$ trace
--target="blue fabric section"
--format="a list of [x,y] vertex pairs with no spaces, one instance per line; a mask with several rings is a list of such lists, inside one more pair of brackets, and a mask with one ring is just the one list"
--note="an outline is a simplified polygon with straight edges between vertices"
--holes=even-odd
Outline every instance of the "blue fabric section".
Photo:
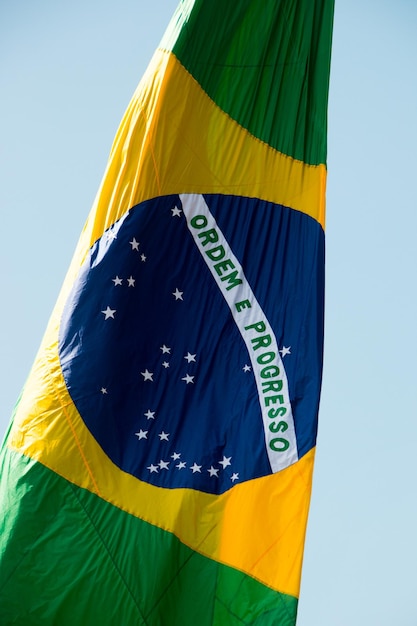
[[[187,487],[220,494],[239,482],[270,473],[258,396],[246,346],[223,297],[189,232],[178,195],[149,200],[133,208],[93,246],[69,297],[61,323],[59,350],[63,373],[70,394],[85,423],[108,456],[120,468],[149,483],[167,488]],[[315,444],[322,361],[324,238],[320,226],[309,217],[283,207],[252,199],[224,196],[205,196],[206,202],[241,265],[255,295],[274,330],[279,346],[291,350],[282,357],[288,377],[300,457]]]

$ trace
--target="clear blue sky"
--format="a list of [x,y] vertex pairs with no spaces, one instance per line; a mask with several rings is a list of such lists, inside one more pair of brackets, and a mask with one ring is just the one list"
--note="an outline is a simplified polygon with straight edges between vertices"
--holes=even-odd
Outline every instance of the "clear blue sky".
[[[417,553],[416,450],[417,438],[417,277],[417,197],[417,3],[413,0],[336,0],[329,114],[326,323],[324,376],[315,477],[305,553],[298,626],[417,626],[415,595]],[[0,432],[5,432],[12,409],[31,366],[81,230],[101,180],[112,141],[121,117],[176,6],[176,0],[118,0],[75,0],[66,3],[49,0],[2,0],[0,7],[0,183],[1,240],[0,253],[2,292],[0,312]]]

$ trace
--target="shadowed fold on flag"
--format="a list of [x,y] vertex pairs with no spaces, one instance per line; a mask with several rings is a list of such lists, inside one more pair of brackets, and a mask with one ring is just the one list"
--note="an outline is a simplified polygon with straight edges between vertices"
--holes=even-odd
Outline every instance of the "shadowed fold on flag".
[[295,624],[313,467],[322,371],[327,107],[333,8],[333,0],[242,0],[238,2],[187,0],[181,2],[129,105],[116,136],[102,182],[2,448],[0,493],[3,515],[0,539],[0,616],[4,623],[80,624],[84,623],[165,625]]

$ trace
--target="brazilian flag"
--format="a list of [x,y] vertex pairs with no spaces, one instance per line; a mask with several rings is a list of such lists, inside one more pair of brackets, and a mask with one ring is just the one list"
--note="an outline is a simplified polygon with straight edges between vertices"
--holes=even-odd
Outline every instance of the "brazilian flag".
[[322,370],[327,103],[334,0],[182,0],[128,107],[115,138],[99,192],[84,229],[1,452],[0,623],[21,625],[226,626],[230,625],[291,626],[295,624],[312,477]]

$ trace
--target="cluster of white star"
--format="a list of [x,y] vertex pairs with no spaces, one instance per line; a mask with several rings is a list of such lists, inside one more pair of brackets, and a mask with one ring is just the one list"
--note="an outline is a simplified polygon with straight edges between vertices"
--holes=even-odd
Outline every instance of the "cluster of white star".
[[[203,465],[196,462],[188,466],[186,461],[181,460],[181,453],[175,452],[171,456],[172,461],[162,459],[156,463],[151,463],[147,468],[150,474],[157,473],[164,470],[169,470],[171,466],[177,470],[188,469],[194,474],[201,474],[206,470],[211,478],[219,478],[219,473],[227,467],[231,465],[231,457],[224,456],[217,464],[221,467],[216,467],[212,464],[209,468],[203,469]],[[135,434],[139,441],[148,440],[149,429],[146,430],[141,428]],[[164,343],[160,348],[161,352],[165,359],[171,356],[171,348]],[[188,351],[184,358],[188,364],[197,362],[197,355]],[[146,381],[153,382],[154,373],[146,369],[142,374],[144,383]],[[166,441],[170,441],[170,433],[166,432],[163,429],[158,435],[160,442]],[[188,385],[194,383],[194,376],[187,374],[180,379]],[[155,420],[156,416],[156,412],[149,409],[144,414],[147,420]],[[232,484],[239,479],[239,474],[235,471],[230,477]],[[169,368],[170,364],[168,360],[164,360],[162,364],[163,368]]]
[[[169,458],[173,460],[161,460],[156,463],[151,463],[147,468],[150,474],[157,473],[164,470],[169,470],[171,465],[178,470],[188,469],[194,474],[201,473],[206,470],[211,478],[219,478],[219,473],[227,467],[231,465],[231,456],[227,457],[223,456],[222,460],[218,461],[219,468],[212,465],[208,468],[203,469],[203,465],[196,462],[188,466],[186,461],[181,460],[181,453],[175,451]],[[149,431],[141,429],[135,434],[139,440],[147,440]],[[169,441],[170,434],[162,431],[158,434],[160,441]],[[149,419],[155,419],[155,412],[149,409],[144,415]],[[230,479],[233,483],[239,479],[239,473],[233,472]]]
[[[115,287],[119,287],[124,285],[126,280],[126,286],[134,288],[137,280],[131,275],[128,277],[123,278],[118,275],[111,279]],[[105,320],[111,319],[115,319],[116,309],[112,309],[109,305],[105,309],[101,311]],[[132,252],[140,252],[140,243],[134,236],[129,243]],[[184,292],[177,287],[172,293],[176,301],[181,300],[182,302]],[[181,216],[182,211],[176,207],[172,210],[173,216]],[[146,262],[147,258],[144,253],[140,253],[140,258],[141,262]],[[109,230],[108,238],[117,239],[116,235]]]
[[[204,469],[202,464],[195,462],[191,465],[181,459],[181,453],[174,452],[168,460],[160,459],[159,462],[151,463],[147,468],[149,474],[158,473],[171,468],[178,470],[188,469],[194,474],[203,474],[206,470],[210,478],[219,478],[222,470],[231,465],[231,461],[232,457],[223,456],[223,459],[218,462],[218,468],[213,465]],[[159,347],[163,359],[162,363],[162,367],[166,369],[170,368],[170,357],[173,356],[171,347],[164,344]],[[144,427],[135,432],[138,441],[149,441],[148,436],[151,437],[151,433],[149,428]],[[154,383],[155,372],[146,369],[140,373],[143,378],[143,383]],[[183,358],[188,364],[197,363],[197,353],[192,353],[188,351]],[[170,433],[162,429],[157,435],[160,442],[170,442]],[[147,421],[156,421],[156,411],[149,409],[143,414]],[[195,376],[187,373],[181,379],[186,385],[193,384]],[[229,476],[232,483],[239,481],[239,476],[238,472],[234,472]],[[108,394],[107,388],[102,387],[100,392],[104,395]]]
[[[181,460],[181,453],[174,452],[168,460],[162,459],[158,462],[152,463],[146,468],[150,474],[154,474],[172,469],[181,470],[187,469],[194,474],[201,474],[206,470],[210,478],[219,478],[220,472],[230,465],[232,457],[223,456],[223,459],[218,462],[218,467],[213,464],[207,468],[203,468],[203,465],[195,462],[189,466],[186,461]],[[170,358],[172,354],[172,348],[164,344],[159,347],[163,358],[162,366],[166,371],[170,366]],[[128,287],[135,287],[135,278],[131,276],[124,279],[117,275],[112,280],[114,287],[119,287],[126,283]],[[155,383],[156,372],[151,369],[145,368],[140,374],[144,383]],[[105,320],[115,319],[116,310],[107,305],[107,308],[101,311]],[[150,429],[141,428],[134,434],[139,441],[147,441]],[[195,383],[195,376],[187,372],[180,378],[187,386]],[[188,364],[197,363],[197,353],[187,352],[183,358]],[[170,441],[170,433],[163,430],[157,434],[161,443]],[[183,301],[184,292],[176,287],[172,294],[176,301]],[[157,412],[149,409],[143,414],[147,420],[155,420]],[[140,243],[134,238],[129,242],[132,251],[139,252]],[[229,476],[232,483],[239,480],[239,472],[234,472]],[[182,211],[176,207],[172,211],[173,217],[180,217]],[[101,393],[106,396],[109,392],[107,388],[101,387]],[[142,254],[142,261],[146,260],[146,256]]]
[[[154,474],[172,469],[181,470],[187,469],[194,474],[203,474],[203,465],[196,462],[188,466],[186,461],[181,460],[181,453],[175,452],[166,460],[162,459],[158,462],[152,463],[146,468],[150,474]],[[232,457],[223,456],[223,459],[218,462],[219,467],[215,467],[213,464],[206,470],[211,478],[219,478],[219,473],[231,464]],[[165,369],[171,368],[169,359],[172,354],[172,348],[164,344],[160,348],[163,357],[162,366]],[[145,382],[154,383],[155,372],[145,368],[140,374]],[[150,429],[141,428],[134,434],[139,441],[147,441]],[[106,320],[115,318],[116,310],[108,306],[105,310],[101,311],[104,315]],[[197,354],[188,351],[184,358],[188,364],[197,363]],[[162,430],[158,434],[159,442],[170,442],[170,433]],[[187,385],[194,384],[195,376],[187,372],[181,379]],[[176,301],[183,301],[184,292],[176,287],[172,294]],[[140,244],[134,236],[130,243],[132,251],[139,252]],[[149,409],[144,414],[147,420],[156,420],[156,412]],[[181,217],[182,211],[177,206],[170,210],[172,211],[172,217]],[[112,279],[115,287],[122,286],[124,279],[118,276]],[[135,287],[135,278],[131,276],[126,279],[128,287]],[[239,473],[233,472],[230,477],[232,484],[239,479]],[[108,394],[107,388],[101,388],[102,394]],[[142,261],[146,261],[146,255],[141,256]]]
[[[162,363],[162,367],[167,370],[170,366],[170,362],[166,359],[171,355],[171,348],[164,344],[160,349],[163,355],[168,355]],[[153,371],[149,371],[146,367],[146,369],[140,373],[143,378],[143,382],[149,381],[150,382],[154,382],[154,377],[155,373]],[[188,364],[192,363],[196,363],[197,354],[193,354],[188,351],[184,358]],[[195,375],[191,375],[187,373],[180,379],[187,384],[194,384]]]

